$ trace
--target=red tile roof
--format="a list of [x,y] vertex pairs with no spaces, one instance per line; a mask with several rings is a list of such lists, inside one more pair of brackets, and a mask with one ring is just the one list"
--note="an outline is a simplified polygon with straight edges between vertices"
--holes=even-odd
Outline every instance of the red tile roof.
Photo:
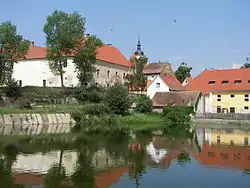
[[[202,94],[206,94],[212,91],[229,91],[246,90],[250,90],[250,68],[247,68],[243,69],[233,69],[213,70],[206,70],[202,72],[196,77],[188,81],[190,82],[185,86],[186,90],[191,90],[200,91],[204,93]],[[238,80],[242,81],[240,82],[242,83],[236,83],[234,82]]]
[[[122,66],[129,67],[131,66],[131,62],[126,59],[125,57],[116,47],[108,45],[105,45],[97,49],[97,53],[96,58],[99,60],[114,64],[120,65]],[[29,50],[26,56],[25,55],[26,59],[44,59],[46,56],[46,48],[44,47],[35,46],[34,43],[31,43]]]
[[173,75],[163,74],[165,75],[161,75],[161,77],[167,85],[171,88],[175,90],[184,90],[184,88],[177,78]]

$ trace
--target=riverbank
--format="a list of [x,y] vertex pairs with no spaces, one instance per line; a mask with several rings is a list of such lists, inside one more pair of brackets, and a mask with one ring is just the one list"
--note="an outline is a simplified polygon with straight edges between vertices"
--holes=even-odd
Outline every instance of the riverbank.
[[217,119],[201,119],[195,118],[191,120],[193,121],[192,122],[196,125],[204,127],[210,126],[219,127],[227,126],[238,127],[238,126],[243,127],[249,127],[250,129],[250,120],[233,120]]

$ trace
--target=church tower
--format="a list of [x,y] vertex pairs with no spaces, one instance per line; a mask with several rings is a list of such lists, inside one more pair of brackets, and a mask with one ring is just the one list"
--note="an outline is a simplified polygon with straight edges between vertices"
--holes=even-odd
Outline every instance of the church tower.
[[140,37],[138,37],[137,49],[136,50],[133,55],[134,57],[138,59],[139,58],[145,55],[144,54],[144,53],[141,48]]

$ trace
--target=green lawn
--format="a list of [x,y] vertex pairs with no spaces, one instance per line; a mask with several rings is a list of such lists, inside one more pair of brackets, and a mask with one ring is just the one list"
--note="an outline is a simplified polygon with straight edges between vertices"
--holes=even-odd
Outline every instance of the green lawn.
[[80,109],[82,106],[83,105],[75,104],[70,104],[66,105],[52,105],[36,106],[31,109],[24,109],[18,108],[4,107],[0,108],[0,114],[9,114],[26,113],[70,113],[75,111],[76,110]]

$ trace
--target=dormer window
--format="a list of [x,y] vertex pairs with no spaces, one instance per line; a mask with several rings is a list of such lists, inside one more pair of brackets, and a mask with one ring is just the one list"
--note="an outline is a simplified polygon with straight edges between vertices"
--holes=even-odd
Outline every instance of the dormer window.
[[156,83],[156,88],[160,88],[160,83]]
[[216,83],[217,82],[212,80],[207,83],[210,85],[212,85]]
[[224,80],[220,83],[224,84],[228,84],[230,82],[228,80]]
[[237,84],[241,84],[241,80],[235,80],[234,83]]

